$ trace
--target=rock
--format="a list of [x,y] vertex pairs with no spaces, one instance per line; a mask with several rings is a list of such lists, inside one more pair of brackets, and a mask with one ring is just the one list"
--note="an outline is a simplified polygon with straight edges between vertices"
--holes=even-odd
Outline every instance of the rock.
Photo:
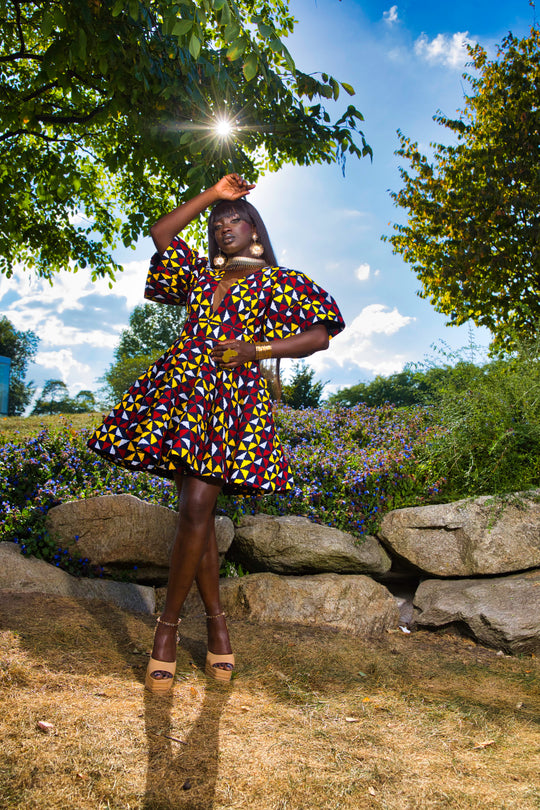
[[[67,547],[76,542],[76,548],[83,558],[87,557],[93,564],[103,566],[109,573],[137,566],[135,574],[139,580],[161,582],[167,580],[170,552],[176,532],[178,513],[168,508],[143,501],[130,494],[101,496],[65,502],[50,510],[47,515],[47,527],[51,536],[57,538],[60,546]],[[231,544],[234,534],[234,527],[230,518],[221,516],[215,520],[218,549],[222,559]]]
[[1,542],[0,547],[0,589],[22,592],[34,592],[86,599],[97,599],[114,604],[129,611],[152,614],[155,609],[155,597],[153,588],[135,584],[99,579],[79,579],[44,561],[22,555],[17,545],[10,542]]
[[306,518],[291,516],[276,517],[262,514],[243,518],[236,530],[234,540],[228,556],[245,566],[249,571],[303,574],[329,572],[347,574],[369,573],[375,575],[382,575],[390,569],[391,560],[376,538],[368,536],[361,541],[342,531],[312,522]]
[[[385,587],[366,576],[355,575],[322,574],[310,576],[280,576],[270,573],[257,573],[238,578],[221,579],[220,584],[221,603],[228,616],[266,623],[290,623],[318,627],[329,627],[349,631],[363,637],[380,637],[388,629],[397,627],[399,620],[399,609],[395,600]],[[202,613],[202,605],[196,593],[192,592],[184,605],[184,615],[197,615]]]
[[447,577],[502,574],[540,567],[540,492],[529,492],[498,498],[486,496],[445,504],[405,508],[387,513],[383,518],[379,534],[384,543],[397,555],[411,563],[419,569],[433,575]]
[[540,653],[540,569],[516,575],[478,580],[471,579],[445,580],[427,580],[421,583],[414,598],[414,627],[431,628],[446,627],[457,630],[463,630],[485,645],[513,653]]

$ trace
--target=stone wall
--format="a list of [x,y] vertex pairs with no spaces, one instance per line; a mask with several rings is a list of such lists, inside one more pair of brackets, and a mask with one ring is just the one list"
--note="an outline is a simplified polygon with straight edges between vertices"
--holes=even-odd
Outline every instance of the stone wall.
[[[481,643],[509,652],[532,653],[540,651],[540,491],[535,491],[498,498],[481,497],[448,504],[401,509],[386,514],[377,537],[369,536],[360,541],[348,534],[299,517],[259,515],[244,517],[236,528],[228,518],[216,518],[216,529],[221,557],[243,565],[250,575],[222,581],[223,600],[229,613],[259,621],[278,621],[337,627],[365,636],[376,636],[401,624],[416,628],[447,629],[471,635]],[[131,495],[97,497],[63,504],[48,512],[48,529],[64,547],[75,542],[81,554],[112,573],[136,566],[136,578],[141,583],[162,586],[166,580],[167,564],[176,529],[177,515],[173,510],[143,502]],[[184,608],[187,613],[202,610],[197,596],[190,596]]]

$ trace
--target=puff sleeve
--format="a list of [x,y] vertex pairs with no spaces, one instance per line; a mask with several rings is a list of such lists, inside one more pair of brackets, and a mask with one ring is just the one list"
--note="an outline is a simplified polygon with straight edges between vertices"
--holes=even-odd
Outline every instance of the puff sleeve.
[[318,323],[324,323],[331,338],[346,328],[343,318],[334,299],[323,289],[302,273],[284,268],[277,268],[272,281],[272,296],[266,311],[265,322],[263,326],[263,339],[269,341],[286,338],[299,333]]
[[198,253],[191,248],[177,235],[163,254],[155,253],[151,260],[146,282],[144,298],[165,304],[182,305],[186,303],[187,297],[195,278],[202,268],[206,267],[206,258],[199,258]]

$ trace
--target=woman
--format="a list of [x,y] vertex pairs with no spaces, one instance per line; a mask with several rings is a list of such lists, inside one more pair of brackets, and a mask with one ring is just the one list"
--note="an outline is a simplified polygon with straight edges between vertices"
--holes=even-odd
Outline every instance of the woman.
[[[220,491],[282,491],[292,487],[291,474],[274,427],[270,398],[258,361],[270,357],[302,358],[328,347],[329,338],[345,326],[333,298],[303,274],[278,267],[265,227],[256,209],[244,199],[255,186],[232,173],[162,218],[150,229],[157,251],[152,260],[144,297],[167,304],[186,304],[188,317],[181,337],[129,390],[89,441],[90,448],[129,469],[143,470],[175,480],[179,494],[179,522],[171,559],[165,609],[157,621],[153,649],[146,676],[146,686],[151,692],[165,694],[172,686],[176,665],[177,631],[181,607],[195,579],[206,609],[208,640],[206,675],[222,681],[230,681],[234,660],[219,594],[219,562],[214,525],[216,502]],[[199,257],[177,235],[209,206],[214,206],[208,222],[209,262]]]

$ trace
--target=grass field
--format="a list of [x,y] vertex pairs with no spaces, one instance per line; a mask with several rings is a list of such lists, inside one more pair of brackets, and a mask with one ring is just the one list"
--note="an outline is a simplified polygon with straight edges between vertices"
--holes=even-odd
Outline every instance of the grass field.
[[[540,669],[537,659],[506,657],[451,635],[391,633],[376,643],[335,632],[231,622],[231,633],[239,670],[230,687],[207,682],[201,671],[205,652],[202,619],[184,620],[176,684],[171,698],[156,698],[145,693],[142,683],[153,632],[153,617],[126,614],[111,606],[56,597],[0,593],[0,746],[0,807],[57,810],[135,810],[255,808],[259,810],[369,809],[404,810],[513,808],[535,810],[540,806],[539,759]],[[53,725],[49,732],[39,729],[40,720]]]
[[71,414],[63,416],[55,415],[48,416],[44,415],[24,417],[0,417],[0,440],[15,440],[37,435],[44,428],[56,432],[66,425],[70,426],[75,430],[97,426],[101,422],[102,414],[94,411],[94,413]]

